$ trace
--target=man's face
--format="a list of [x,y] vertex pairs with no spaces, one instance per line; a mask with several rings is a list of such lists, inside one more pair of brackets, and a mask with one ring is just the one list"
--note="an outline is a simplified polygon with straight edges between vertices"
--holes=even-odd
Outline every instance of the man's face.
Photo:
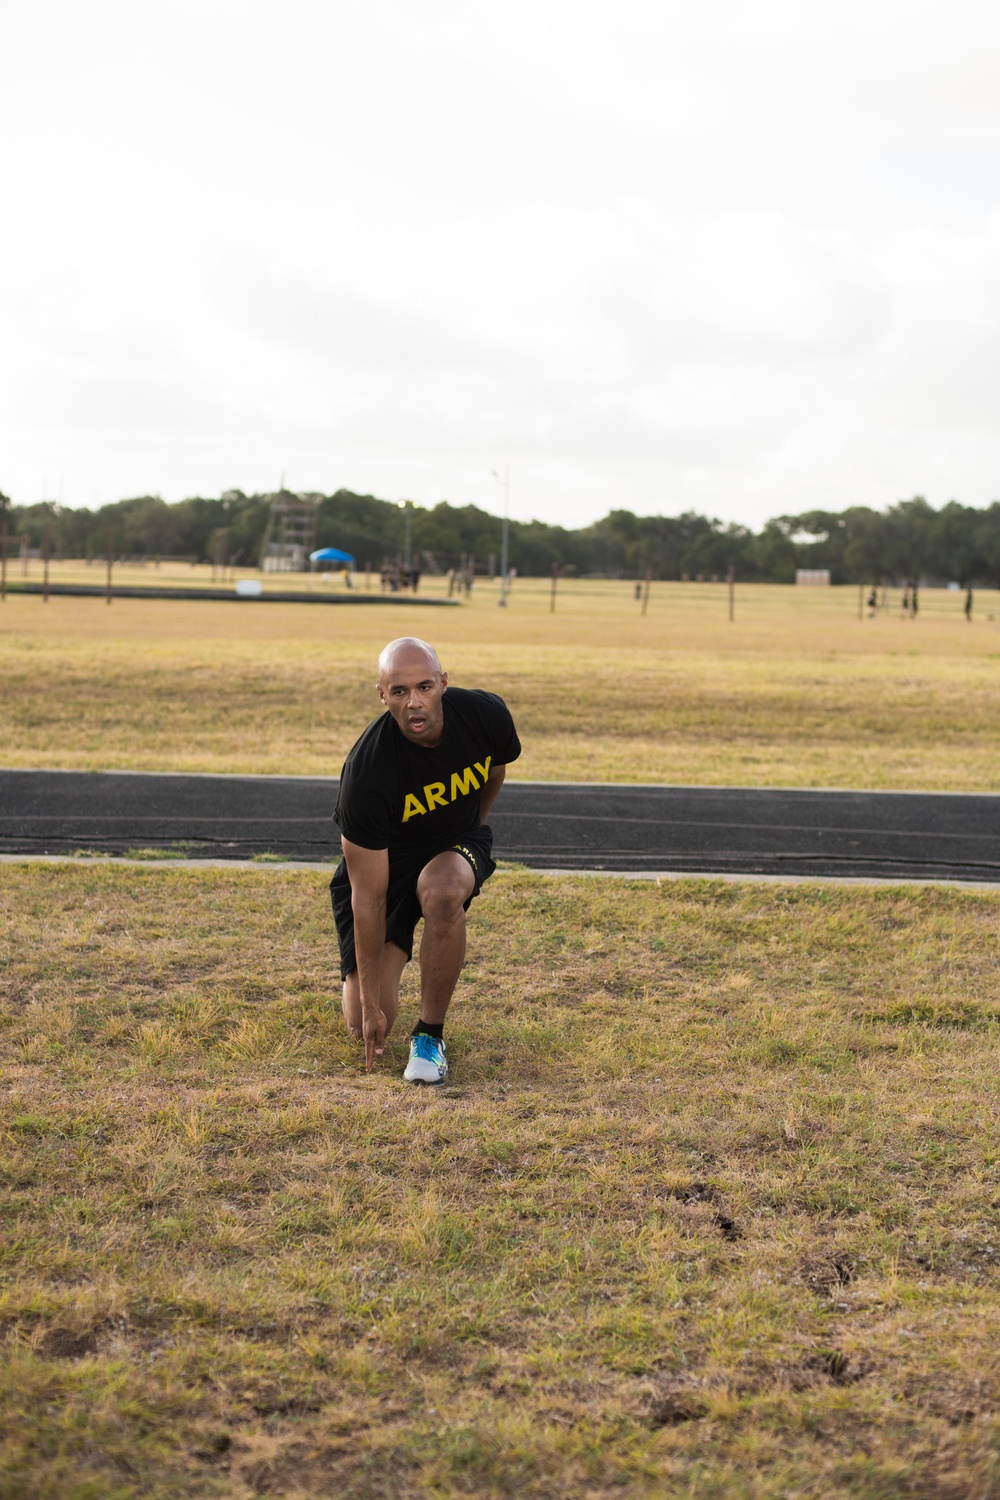
[[447,673],[441,673],[423,651],[406,651],[395,656],[387,670],[380,675],[377,686],[380,699],[386,706],[405,737],[413,743],[433,747],[441,741],[444,725],[442,700],[447,684]]

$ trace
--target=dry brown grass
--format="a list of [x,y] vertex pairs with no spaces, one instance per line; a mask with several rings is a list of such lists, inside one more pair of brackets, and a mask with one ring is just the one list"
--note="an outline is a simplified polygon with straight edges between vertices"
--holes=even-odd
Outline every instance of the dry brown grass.
[[985,1500],[999,1489],[1000,1384],[997,1209],[998,897],[957,891],[627,882],[499,874],[477,905],[470,954],[449,1027],[454,1086],[420,1093],[400,1083],[405,1037],[393,1036],[384,1068],[367,1078],[331,1004],[332,942],[321,875],[40,865],[0,866],[3,918],[0,1491],[6,1500],[211,1496],[468,1496],[895,1497]]
[[378,704],[371,686],[376,653],[391,635],[410,632],[432,637],[457,683],[490,685],[509,698],[526,748],[512,774],[525,779],[652,781],[674,783],[996,790],[1000,780],[995,744],[1000,698],[1000,606],[995,595],[979,594],[974,625],[961,618],[961,596],[925,590],[919,620],[903,620],[895,610],[874,621],[857,621],[855,591],[739,586],[735,624],[728,622],[724,585],[654,585],[648,615],[642,616],[627,583],[562,583],[554,616],[543,581],[518,581],[507,611],[497,610],[495,590],[483,584],[460,610],[419,609],[408,602],[378,607],[142,602],[10,597],[0,611],[0,760],[7,765],[332,774]]

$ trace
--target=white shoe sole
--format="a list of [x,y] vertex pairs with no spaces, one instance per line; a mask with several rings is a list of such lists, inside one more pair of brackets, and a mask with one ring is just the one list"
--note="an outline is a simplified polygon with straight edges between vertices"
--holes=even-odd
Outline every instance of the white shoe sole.
[[416,1084],[434,1086],[444,1083],[447,1078],[447,1072],[442,1074],[436,1069],[424,1076],[411,1072],[409,1065],[403,1075],[405,1081]]

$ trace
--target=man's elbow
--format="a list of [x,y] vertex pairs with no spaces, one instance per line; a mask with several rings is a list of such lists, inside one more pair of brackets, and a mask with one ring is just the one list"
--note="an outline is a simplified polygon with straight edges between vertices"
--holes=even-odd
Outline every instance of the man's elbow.
[[353,889],[352,894],[352,908],[356,918],[368,915],[374,916],[385,911],[386,903],[386,891],[361,890]]

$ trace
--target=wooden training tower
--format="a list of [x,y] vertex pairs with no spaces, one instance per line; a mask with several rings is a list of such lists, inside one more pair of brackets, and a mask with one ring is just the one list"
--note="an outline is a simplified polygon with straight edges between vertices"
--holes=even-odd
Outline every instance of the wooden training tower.
[[308,571],[310,553],[315,550],[318,503],[284,491],[271,497],[270,513],[260,553],[260,569],[265,572]]

